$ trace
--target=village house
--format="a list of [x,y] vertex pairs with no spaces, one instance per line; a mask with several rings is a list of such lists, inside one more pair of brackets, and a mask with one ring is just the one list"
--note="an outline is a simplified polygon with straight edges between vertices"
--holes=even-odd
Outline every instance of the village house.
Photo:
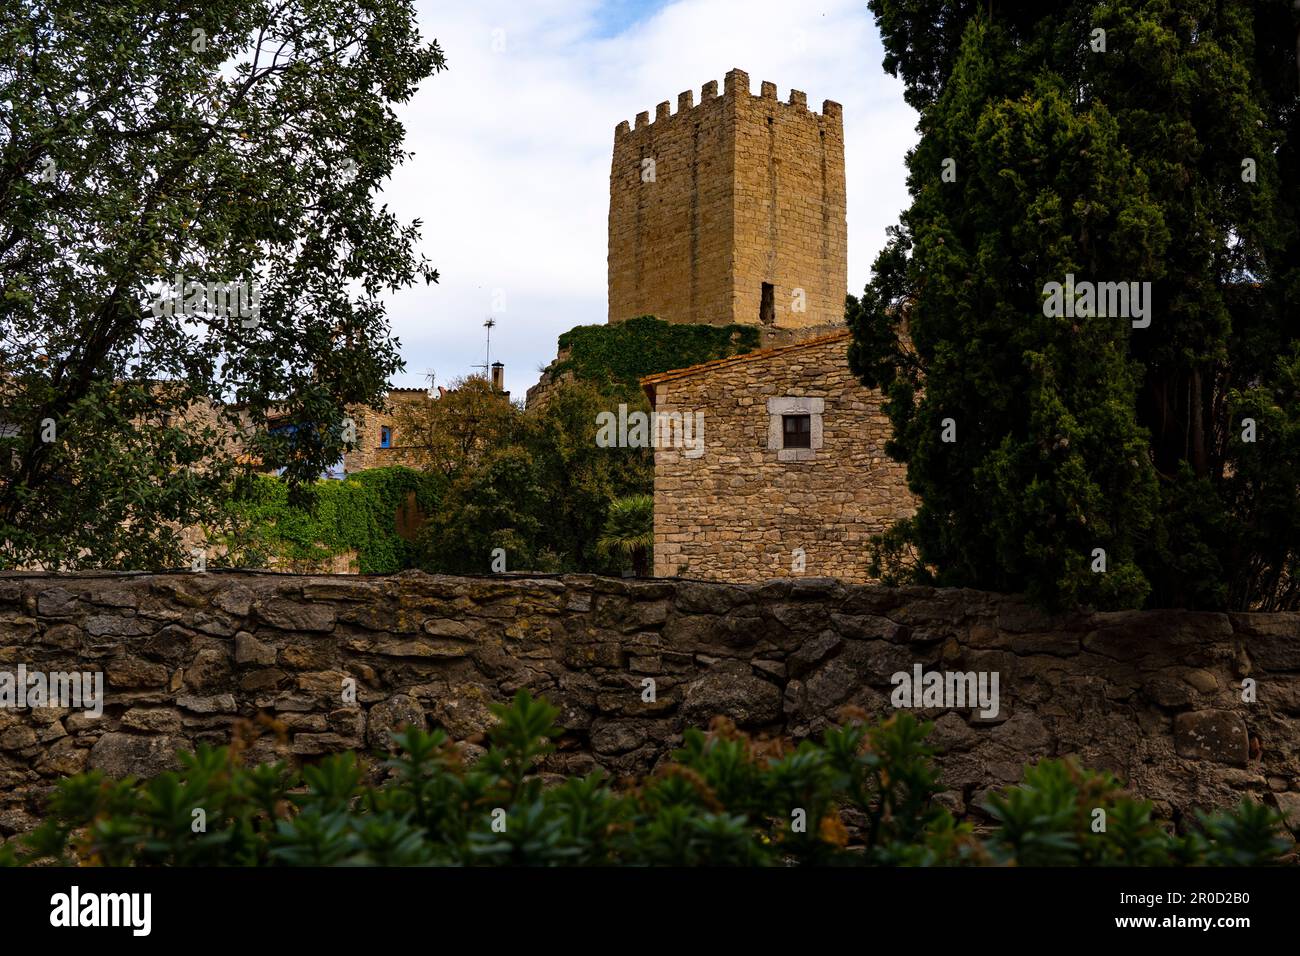
[[368,469],[400,464],[415,467],[418,463],[418,450],[410,445],[401,426],[402,407],[431,400],[427,389],[403,387],[388,389],[386,406],[379,409],[353,407],[348,410],[356,426],[357,441],[354,448],[344,453],[341,469],[345,475]]
[[[389,387],[383,407],[350,406],[347,413],[357,431],[354,447],[346,451],[338,463],[321,477],[339,479],[366,469],[396,465],[419,468],[424,465],[421,446],[411,441],[404,423],[407,411],[423,403],[435,401],[452,391],[439,386],[433,396],[426,388],[406,387]],[[510,393],[504,389],[504,364],[497,362],[490,367],[492,389],[508,400]],[[272,432],[278,427],[293,427],[288,425],[276,425],[273,419]]]
[[742,582],[804,574],[860,582],[869,580],[869,539],[914,512],[914,501],[906,486],[906,467],[884,453],[892,426],[881,410],[881,392],[864,387],[847,367],[847,329],[798,342],[647,377],[641,381],[656,413],[701,417],[703,454],[684,447],[661,447],[655,450],[654,495],[654,574]]

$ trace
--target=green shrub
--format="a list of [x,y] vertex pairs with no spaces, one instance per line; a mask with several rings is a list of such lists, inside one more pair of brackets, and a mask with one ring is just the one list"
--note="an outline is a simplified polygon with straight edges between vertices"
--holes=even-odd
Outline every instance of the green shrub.
[[256,475],[242,484],[228,503],[230,530],[213,538],[227,549],[226,555],[213,563],[250,567],[271,565],[306,568],[328,561],[332,556],[356,550],[360,573],[392,573],[415,566],[415,547],[397,534],[396,517],[399,507],[414,493],[417,506],[425,515],[436,512],[445,482],[439,476],[400,466],[390,466],[359,471],[343,480],[322,480],[301,489],[299,497],[293,497],[287,483],[275,476]]
[[757,327],[737,324],[718,326],[699,324],[674,324],[646,315],[612,324],[578,326],[559,336],[559,347],[571,353],[552,370],[557,377],[571,371],[577,379],[591,383],[609,392],[639,394],[639,378],[751,351],[760,345],[760,333]]
[[486,451],[477,467],[463,471],[449,485],[438,512],[431,516],[419,533],[417,564],[426,571],[457,574],[486,573],[492,568],[492,552],[502,548],[508,559],[507,570],[533,569],[545,544],[544,515],[550,501],[538,476],[537,462],[524,446],[509,445]]
[[[924,739],[931,728],[905,712],[870,726],[858,715],[793,749],[773,741],[754,741],[720,718],[708,734],[689,729],[673,762],[637,785],[614,789],[599,773],[549,786],[534,770],[559,734],[555,708],[520,691],[511,706],[494,708],[500,720],[488,733],[487,750],[472,764],[444,732],[409,729],[394,735],[395,750],[376,765],[388,778],[372,786],[356,754],[332,755],[298,773],[283,764],[244,766],[245,733],[230,746],[181,755],[182,769],[147,780],[110,780],[95,770],[60,781],[40,828],[0,848],[0,863],[193,866],[410,865],[1257,865],[1277,862],[1288,847],[1275,812],[1247,801],[1232,813],[1200,817],[1200,829],[1185,836],[1169,835],[1154,822],[1150,805],[1125,796],[1112,777],[1052,759],[1027,769],[1024,783],[989,799],[998,827],[980,836],[933,800],[940,788]],[[1105,830],[1096,833],[1097,810],[1105,811]]]
[[645,576],[648,572],[654,545],[653,510],[654,503],[652,494],[638,494],[617,499],[610,503],[605,525],[597,545],[599,553],[630,559],[634,573],[638,576]]

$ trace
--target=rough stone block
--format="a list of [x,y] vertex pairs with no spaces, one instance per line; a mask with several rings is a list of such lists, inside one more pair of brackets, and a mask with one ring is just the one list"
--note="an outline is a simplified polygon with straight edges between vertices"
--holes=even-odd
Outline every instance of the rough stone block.
[[1215,710],[1201,710],[1176,715],[1174,722],[1174,737],[1177,753],[1181,756],[1195,759],[1208,760],[1245,767],[1249,754],[1249,739],[1246,726],[1241,717],[1229,711]]

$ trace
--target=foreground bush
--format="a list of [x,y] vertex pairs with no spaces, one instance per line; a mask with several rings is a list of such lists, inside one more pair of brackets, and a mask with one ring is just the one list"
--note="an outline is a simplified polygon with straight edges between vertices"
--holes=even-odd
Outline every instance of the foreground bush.
[[940,790],[924,741],[931,727],[905,712],[872,726],[850,712],[844,724],[794,748],[748,738],[722,720],[707,734],[691,729],[674,761],[640,784],[615,789],[599,773],[551,785],[531,771],[559,734],[556,708],[521,691],[488,735],[490,747],[472,764],[444,733],[409,729],[394,736],[396,750],[383,761],[389,775],[381,786],[369,786],[354,754],[335,755],[299,772],[280,764],[247,767],[240,757],[246,742],[181,755],[183,770],[146,781],[113,781],[94,771],[62,780],[50,801],[48,819],[37,830],[0,848],[2,862],[111,865],[774,865],[807,864],[930,865],[1259,865],[1278,862],[1289,846],[1273,810],[1245,801],[1232,813],[1201,817],[1199,830],[1183,837],[1167,834],[1152,818],[1152,806],[1124,795],[1113,778],[1053,759],[1028,768],[1022,784],[990,799],[987,809],[999,823],[990,834],[978,835],[932,799]]

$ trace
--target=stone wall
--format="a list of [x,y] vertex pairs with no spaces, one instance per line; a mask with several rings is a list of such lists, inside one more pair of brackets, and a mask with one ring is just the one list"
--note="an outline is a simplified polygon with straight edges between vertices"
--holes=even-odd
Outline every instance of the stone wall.
[[[372,468],[399,465],[415,467],[421,463],[420,449],[409,445],[403,424],[403,406],[417,405],[430,400],[425,389],[415,388],[391,388],[388,392],[386,407],[374,410],[363,406],[351,406],[348,411],[356,426],[357,434],[356,448],[344,453],[344,471],[349,474]],[[391,446],[386,448],[382,446],[382,432],[384,427],[390,428]]]
[[634,127],[623,120],[616,129],[611,169],[608,232],[608,320],[613,323],[648,313],[677,323],[759,324],[763,283],[773,285],[773,325],[805,328],[842,321],[847,283],[847,234],[842,113],[840,104],[825,100],[821,115],[808,110],[805,93],[792,89],[787,104],[777,101],[775,84],[763,82],[760,96],[750,95],[748,74],[734,69],[726,75],[722,96],[715,80],[704,85],[698,105],[691,90],[679,94],[675,113],[668,101],[659,104],[652,122],[647,111],[637,115]]
[[557,348],[557,356],[541,370],[538,382],[526,390],[525,401],[525,408],[531,410],[539,410],[545,407],[562,383],[573,381],[575,377],[572,371],[556,374],[556,367],[569,359],[572,350],[567,348]]
[[[281,720],[287,735],[258,741],[253,757],[307,759],[339,749],[383,746],[387,731],[405,722],[439,725],[461,740],[490,726],[488,706],[526,687],[558,704],[565,732],[545,769],[569,774],[601,767],[616,775],[645,775],[680,741],[683,729],[723,714],[756,733],[797,739],[820,732],[847,703],[880,715],[892,713],[890,675],[915,667],[999,674],[998,715],[986,720],[966,709],[931,709],[947,806],[971,815],[986,790],[1017,781],[1023,764],[1041,757],[1075,755],[1087,766],[1110,768],[1172,819],[1251,794],[1295,814],[1300,810],[1300,614],[1104,613],[1048,617],[1012,598],[964,590],[890,589],[805,578],[750,585],[608,579],[589,576],[462,578],[418,574],[348,578],[217,572],[204,574],[0,575],[0,670],[100,670],[107,678],[103,716],[61,709],[0,710],[0,834],[27,829],[55,778],[87,768],[148,775],[174,765],[175,748],[228,741],[236,721],[265,712]],[[1256,681],[1257,702],[1242,700],[1243,677]],[[345,679],[357,682],[357,703],[341,699]],[[643,701],[644,680],[657,684],[654,703]]]
[[[879,391],[862,386],[846,363],[849,334],[845,331],[795,344],[644,378],[658,412],[703,415],[704,453],[693,458],[688,449],[662,448],[655,450],[654,571],[657,576],[681,575],[724,581],[757,581],[798,571],[863,583],[869,580],[869,538],[914,512],[914,500],[906,486],[906,467],[884,453],[892,430]],[[793,455],[780,447],[780,409],[796,405],[812,414],[812,447]]]
[[808,327],[843,321],[847,276],[847,232],[842,107],[838,102],[824,101],[821,115],[808,110],[804,92],[791,90],[787,104],[777,100],[775,83],[761,82],[759,96],[749,96],[749,77],[736,70],[726,80],[736,86],[734,220],[733,321],[758,322],[763,282],[772,283],[776,326]]

